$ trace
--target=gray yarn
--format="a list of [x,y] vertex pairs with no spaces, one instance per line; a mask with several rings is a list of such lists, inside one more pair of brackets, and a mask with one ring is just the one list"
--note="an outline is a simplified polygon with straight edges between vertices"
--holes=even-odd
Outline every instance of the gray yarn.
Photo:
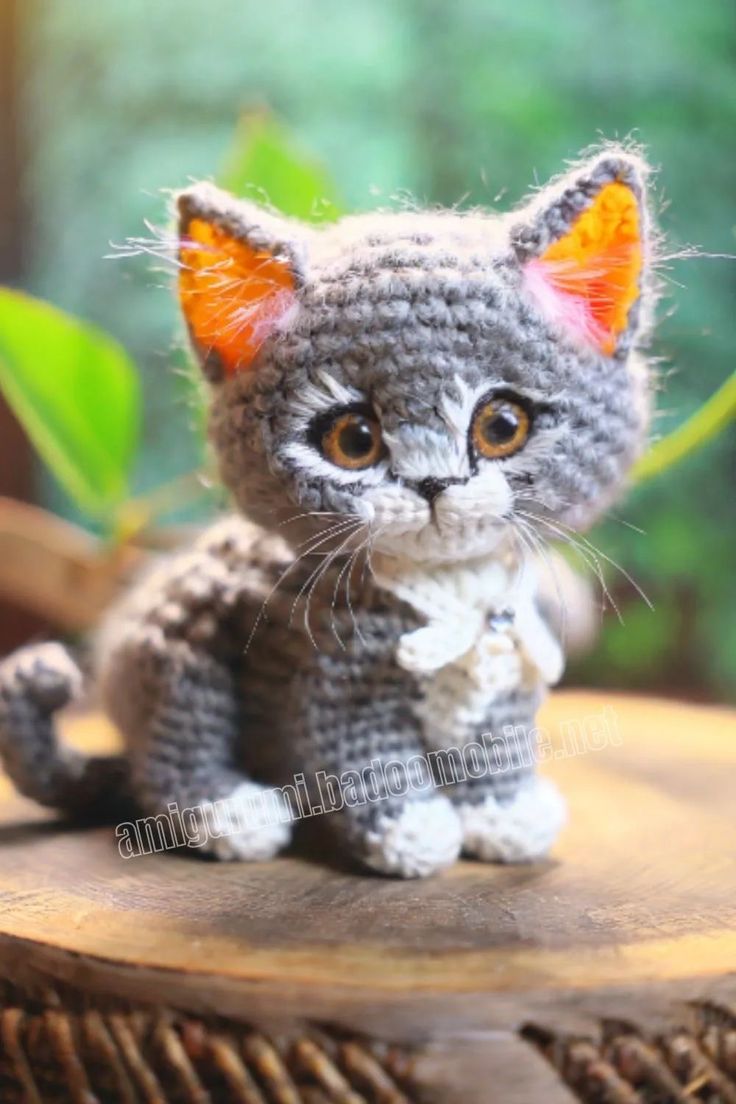
[[[294,273],[299,309],[290,325],[263,344],[253,368],[226,379],[215,350],[199,350],[212,390],[211,435],[224,481],[245,519],[232,518],[213,527],[193,548],[160,567],[108,618],[98,640],[99,681],[106,707],[126,738],[126,783],[139,810],[149,815],[226,798],[248,779],[284,786],[303,773],[315,804],[321,798],[315,777],[361,771],[376,759],[412,773],[412,759],[428,751],[420,708],[427,682],[396,662],[397,641],[426,624],[416,607],[377,584],[361,559],[347,585],[344,559],[338,555],[315,586],[305,615],[310,579],[320,560],[298,552],[343,518],[365,519],[369,501],[379,518],[390,500],[429,518],[416,490],[425,466],[436,463],[426,474],[472,487],[476,474],[448,430],[447,408],[487,385],[509,387],[536,404],[533,437],[502,469],[516,507],[534,509],[538,537],[552,539],[551,525],[582,527],[596,518],[617,494],[645,438],[649,388],[638,349],[651,313],[653,290],[647,278],[612,357],[574,343],[548,323],[523,291],[522,265],[567,230],[607,181],[624,180],[640,199],[645,228],[644,163],[633,153],[611,147],[546,189],[526,208],[505,217],[447,212],[360,215],[321,230],[308,230],[199,184],[179,200],[182,233],[192,217],[207,218],[242,240],[281,259]],[[74,809],[89,804],[89,765],[56,745],[51,715],[72,693],[73,670],[55,645],[20,653],[0,667],[0,755],[21,791],[47,804]],[[410,793],[451,834],[473,808],[495,798],[500,815],[533,785],[533,721],[544,687],[540,681],[490,699],[467,738],[516,726],[522,741],[505,741],[503,771],[443,787],[438,776]],[[318,411],[335,405],[335,391],[363,396],[378,414],[391,452],[385,473],[344,479],[306,452],[305,427]],[[394,856],[395,835],[408,799],[389,794],[381,782],[379,794],[331,813],[325,820],[352,854],[389,873],[426,874],[454,857]],[[426,548],[427,573],[438,563],[472,559],[503,523],[479,503]],[[416,530],[377,533],[373,551],[418,557]],[[95,766],[99,806],[121,782],[121,765]],[[329,552],[347,537],[343,530],[321,546]]]

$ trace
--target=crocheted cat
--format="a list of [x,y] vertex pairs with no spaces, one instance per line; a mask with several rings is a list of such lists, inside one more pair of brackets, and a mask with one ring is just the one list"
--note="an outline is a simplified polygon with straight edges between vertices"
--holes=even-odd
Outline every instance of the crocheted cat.
[[[288,843],[302,790],[352,855],[377,871],[410,877],[428,875],[454,862],[461,852],[485,860],[526,861],[546,854],[564,820],[564,804],[552,784],[534,773],[534,716],[544,692],[563,672],[563,656],[554,620],[539,600],[534,552],[542,543],[589,525],[616,496],[644,440],[649,404],[648,375],[640,349],[653,300],[645,163],[630,150],[607,146],[510,215],[448,211],[363,214],[309,229],[200,183],[180,194],[179,296],[195,349],[211,387],[211,435],[224,479],[242,515],[211,527],[192,549],[161,565],[112,613],[97,640],[96,659],[103,702],[127,741],[124,758],[86,758],[56,743],[53,714],[79,690],[80,673],[61,646],[50,644],[17,652],[0,670],[0,748],[6,769],[21,791],[48,805],[79,811],[135,807],[148,816],[185,811],[206,837],[202,847],[222,859],[266,859]],[[484,769],[470,768],[462,754],[471,745],[488,750]],[[258,800],[273,786],[271,813]],[[464,778],[447,777],[462,760]]]

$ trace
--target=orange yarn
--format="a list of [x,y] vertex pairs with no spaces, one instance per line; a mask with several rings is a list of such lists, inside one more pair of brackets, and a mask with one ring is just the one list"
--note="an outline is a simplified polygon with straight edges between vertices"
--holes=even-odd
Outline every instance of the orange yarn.
[[617,336],[626,328],[629,310],[639,295],[639,280],[643,261],[640,232],[640,217],[636,199],[630,188],[619,180],[604,186],[591,205],[577,219],[569,232],[550,246],[540,258],[549,281],[560,292],[574,296],[584,303],[600,348],[608,356],[614,351]]
[[250,366],[260,346],[294,305],[294,277],[286,264],[264,251],[257,251],[219,227],[200,219],[193,219],[189,224],[180,252],[179,292],[182,309],[197,345],[204,351],[215,350],[227,374]]

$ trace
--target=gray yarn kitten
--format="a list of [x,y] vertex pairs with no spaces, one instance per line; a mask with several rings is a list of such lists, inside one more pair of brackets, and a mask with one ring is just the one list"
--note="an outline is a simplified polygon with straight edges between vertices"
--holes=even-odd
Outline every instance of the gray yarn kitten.
[[[298,810],[294,790],[274,791],[267,816],[264,788],[302,781],[344,847],[373,870],[410,877],[432,874],[465,853],[485,860],[526,861],[545,855],[564,819],[564,805],[551,783],[534,774],[534,716],[546,687],[558,679],[564,666],[557,628],[540,600],[534,552],[540,545],[591,524],[617,495],[644,441],[649,409],[648,373],[640,351],[653,300],[644,162],[629,150],[608,146],[509,215],[445,212],[359,215],[320,229],[301,227],[203,184],[179,196],[183,308],[212,393],[210,431],[224,480],[242,515],[216,524],[192,548],[156,568],[107,620],[97,641],[96,662],[104,704],[126,739],[124,758],[86,758],[56,743],[53,715],[80,688],[79,670],[58,644],[24,649],[0,666],[0,754],[20,791],[47,805],[78,812],[166,814],[174,804],[202,828],[204,848],[220,858],[267,859],[287,844]],[[471,769],[462,754],[486,733],[484,769]]]

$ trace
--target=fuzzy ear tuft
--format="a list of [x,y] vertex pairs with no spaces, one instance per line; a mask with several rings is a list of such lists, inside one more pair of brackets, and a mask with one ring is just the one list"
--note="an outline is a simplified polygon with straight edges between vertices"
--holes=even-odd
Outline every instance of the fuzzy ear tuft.
[[552,196],[543,192],[532,207],[532,219],[512,236],[517,255],[522,262],[526,288],[543,314],[572,338],[610,357],[629,344],[622,339],[633,336],[640,315],[639,302],[648,257],[647,216],[643,195],[646,166],[631,154],[607,152],[551,188]]
[[298,309],[297,289],[304,276],[298,244],[289,238],[285,222],[251,204],[240,201],[209,184],[198,184],[179,195],[177,202],[179,214],[179,298],[194,346],[210,379],[216,380],[251,368],[258,352],[268,338],[288,325]]

